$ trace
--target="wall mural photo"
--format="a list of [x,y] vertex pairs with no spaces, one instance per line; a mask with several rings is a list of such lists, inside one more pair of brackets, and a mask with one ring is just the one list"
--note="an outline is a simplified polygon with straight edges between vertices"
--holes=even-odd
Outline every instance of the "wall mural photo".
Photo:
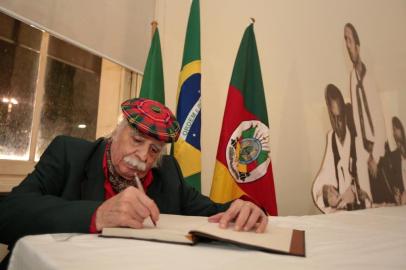
[[[325,154],[321,168],[313,184],[312,193],[314,202],[323,213],[328,213],[343,210],[352,210],[392,205],[406,204],[406,142],[403,124],[398,117],[394,116],[391,123],[393,133],[392,135],[396,143],[396,148],[391,150],[388,143],[380,97],[369,73],[368,68],[362,60],[360,38],[353,24],[347,23],[344,27],[344,41],[353,68],[349,71],[349,89],[340,89],[332,83],[327,85],[324,91],[327,111],[329,115],[331,129],[328,133]],[[350,92],[350,102],[346,103],[342,92]]]

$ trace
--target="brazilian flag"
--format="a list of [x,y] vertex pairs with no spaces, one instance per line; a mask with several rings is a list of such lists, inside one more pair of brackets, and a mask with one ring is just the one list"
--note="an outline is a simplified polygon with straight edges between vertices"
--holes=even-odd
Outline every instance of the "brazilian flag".
[[186,181],[201,192],[201,147],[200,143],[201,125],[201,66],[200,43],[200,23],[199,0],[193,0],[190,11],[186,34],[181,71],[179,77],[177,105],[177,118],[181,126],[181,130],[179,138],[173,147],[173,153],[179,163],[181,169]]

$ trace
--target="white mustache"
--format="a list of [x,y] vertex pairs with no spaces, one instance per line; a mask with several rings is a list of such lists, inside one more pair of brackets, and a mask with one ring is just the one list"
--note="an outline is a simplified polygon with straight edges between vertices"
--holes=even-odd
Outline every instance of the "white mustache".
[[136,168],[137,170],[141,171],[145,171],[146,167],[146,163],[142,161],[135,157],[126,156],[125,158],[124,156],[124,161],[131,166]]

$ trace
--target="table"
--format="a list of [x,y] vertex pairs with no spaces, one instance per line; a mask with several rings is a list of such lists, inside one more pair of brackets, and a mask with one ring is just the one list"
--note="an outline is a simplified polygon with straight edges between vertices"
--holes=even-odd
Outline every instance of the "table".
[[103,238],[89,234],[51,234],[24,237],[17,242],[10,261],[9,270],[22,269],[62,269],[193,269],[222,269],[310,269],[406,269],[406,206],[351,211],[325,215],[276,217],[270,218],[270,225],[302,229],[306,231],[306,258],[273,254],[245,249],[222,243],[200,243],[194,246],[179,245],[136,240]]

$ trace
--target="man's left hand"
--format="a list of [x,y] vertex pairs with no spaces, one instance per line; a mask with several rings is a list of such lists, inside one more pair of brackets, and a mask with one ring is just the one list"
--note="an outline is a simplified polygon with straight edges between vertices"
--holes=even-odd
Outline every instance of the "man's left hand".
[[267,227],[268,221],[268,217],[263,210],[253,203],[248,201],[237,199],[231,205],[228,210],[209,217],[209,222],[217,222],[221,228],[227,228],[230,222],[235,222],[234,229],[237,231],[248,231],[254,229],[258,233],[263,233]]

